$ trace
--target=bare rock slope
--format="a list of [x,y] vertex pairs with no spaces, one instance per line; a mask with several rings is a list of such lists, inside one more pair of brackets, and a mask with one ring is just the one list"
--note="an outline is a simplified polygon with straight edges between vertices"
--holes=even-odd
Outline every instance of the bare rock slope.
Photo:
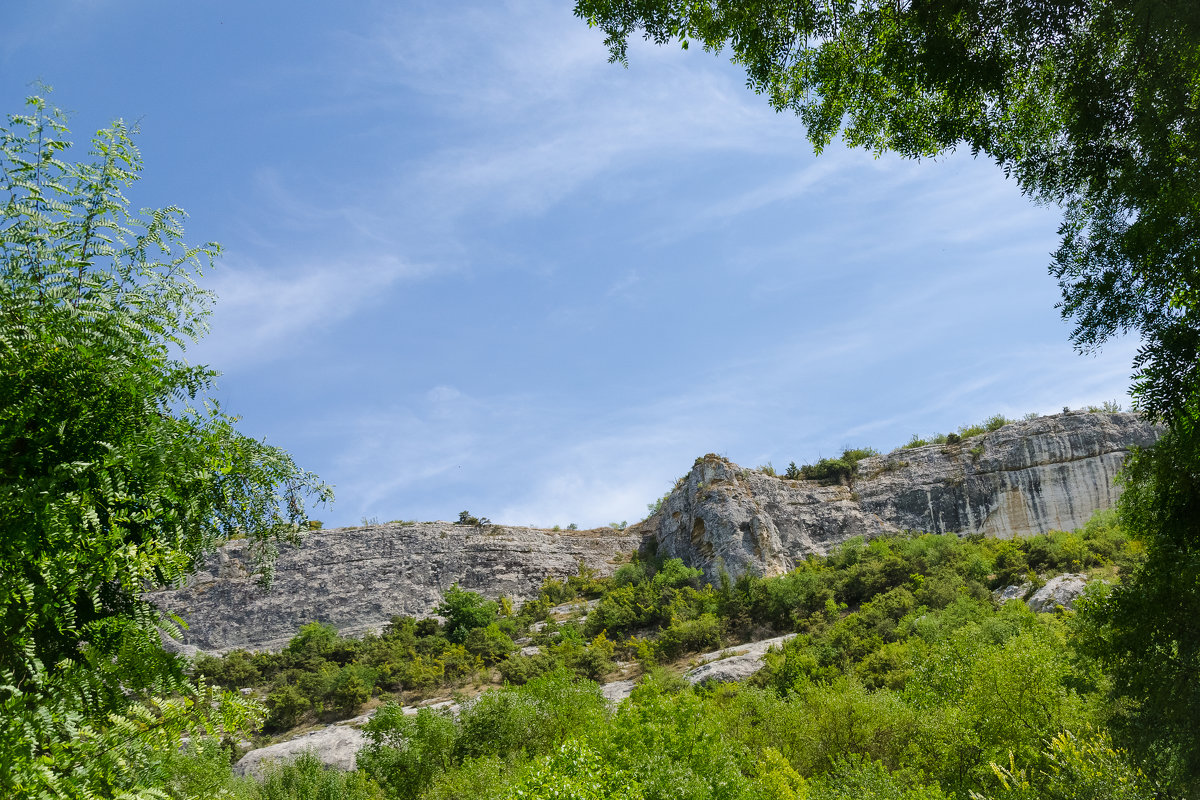
[[380,629],[395,614],[428,615],[453,583],[495,598],[501,595],[517,600],[535,596],[545,578],[574,575],[580,562],[607,575],[642,542],[639,530],[552,531],[494,525],[479,528],[442,522],[391,524],[314,532],[305,536],[300,546],[283,548],[276,562],[274,580],[269,591],[260,590],[249,570],[252,559],[246,542],[226,543],[182,589],[159,591],[147,596],[161,608],[179,615],[188,625],[182,644],[211,652],[236,648],[275,649],[287,643],[301,625],[315,621],[331,623],[347,636]]
[[664,503],[661,513],[626,530],[554,531],[500,526],[466,527],[444,522],[383,525],[317,532],[279,554],[273,588],[262,592],[248,572],[250,556],[245,542],[227,543],[183,589],[152,593],[150,598],[188,623],[181,649],[219,651],[240,647],[266,649],[282,646],[305,622],[324,621],[351,635],[380,628],[395,614],[429,614],[452,583],[494,598],[502,594],[517,601],[535,595],[544,578],[574,575],[580,561],[606,575],[646,537],[656,541],[660,555],[680,557],[715,580],[722,566],[731,574],[780,574],[808,555],[826,553],[853,536],[872,537],[903,530],[970,533],[1006,538],[1080,527],[1099,509],[1113,505],[1119,491],[1112,481],[1131,446],[1153,444],[1159,432],[1137,415],[1070,413],[1015,423],[954,445],[932,445],[865,459],[848,486],[781,480],[710,455],[701,458]]
[[652,530],[660,554],[680,558],[715,579],[722,567],[734,577],[747,572],[760,575],[781,574],[809,554],[824,554],[854,536],[872,537],[904,530],[972,534],[1009,538],[1079,528],[1098,510],[1112,506],[1120,491],[1113,481],[1130,447],[1151,445],[1159,432],[1138,415],[1074,412],[1011,423],[995,431],[951,444],[904,449],[860,461],[856,477],[846,485],[824,485],[808,480],[786,480],[743,468],[715,455],[703,456],[665,501],[659,514],[644,524]]

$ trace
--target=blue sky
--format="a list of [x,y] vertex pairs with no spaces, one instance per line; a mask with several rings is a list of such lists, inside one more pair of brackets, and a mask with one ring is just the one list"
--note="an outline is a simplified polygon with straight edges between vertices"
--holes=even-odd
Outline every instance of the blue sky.
[[745,466],[811,461],[851,445],[886,449],[1001,412],[1013,416],[1124,398],[1135,342],[1116,342],[1094,357],[1074,354],[1046,265],[1056,243],[1057,209],[1032,206],[994,165],[961,153],[918,163],[833,146],[816,158],[796,117],[774,114],[723,56],[642,45],[631,48],[629,69],[608,64],[602,36],[571,16],[571,2],[390,3],[6,1],[0,13],[0,95],[5,113],[16,112],[36,79],[54,86],[53,101],[72,112],[76,143],[116,116],[138,122],[146,176],[130,194],[134,205],[186,208],[190,241],[220,241],[226,253],[203,283],[220,294],[210,334],[188,357],[222,370],[219,397],[248,433],[283,447],[337,488],[336,504],[313,513],[330,525],[378,519],[454,519],[463,508],[509,524],[596,526],[639,518],[702,453],[717,452]]

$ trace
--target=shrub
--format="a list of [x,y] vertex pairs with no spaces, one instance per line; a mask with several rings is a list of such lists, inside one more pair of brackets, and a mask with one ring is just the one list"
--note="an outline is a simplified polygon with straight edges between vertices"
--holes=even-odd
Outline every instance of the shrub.
[[365,703],[371,698],[376,678],[375,671],[360,665],[349,665],[342,668],[333,682],[327,695],[330,709],[340,716],[352,716]]
[[544,715],[536,702],[519,688],[505,688],[484,693],[463,707],[459,713],[460,736],[455,751],[456,758],[491,756],[503,758],[524,752],[534,755],[546,752],[552,745],[552,733],[544,723]]
[[651,583],[656,589],[667,588],[673,588],[677,589],[687,586],[698,588],[703,578],[703,572],[698,569],[687,567],[681,559],[673,558],[666,561],[652,579]]
[[320,762],[315,755],[306,752],[297,757],[292,763],[280,765],[269,765],[257,790],[257,800],[382,800],[385,796],[379,784],[360,771],[345,773],[335,768],[327,767]]
[[483,662],[479,657],[468,652],[463,645],[455,644],[445,650],[439,660],[442,666],[443,682],[454,685],[465,682],[475,677],[483,668]]
[[369,742],[357,756],[357,766],[382,786],[388,797],[397,800],[416,800],[438,775],[448,770],[455,762],[455,748],[460,736],[459,727],[450,712],[420,709],[416,715],[407,716],[401,707],[394,703],[389,703],[379,709],[363,728]]
[[615,587],[619,588],[630,585],[641,583],[647,580],[647,572],[645,564],[640,561],[636,561],[623,565],[617,569],[613,576],[612,582]]
[[198,736],[181,749],[164,753],[162,768],[163,779],[160,787],[172,797],[187,798],[222,798],[226,800],[250,800],[256,787],[253,780],[234,778],[231,769],[231,751],[218,738]]
[[813,780],[811,800],[861,800],[866,797],[875,800],[947,800],[948,796],[936,785],[931,786],[918,784],[892,773],[879,761],[872,761],[853,754],[846,756],[839,756],[834,763],[832,771]]
[[511,796],[531,800],[641,800],[645,796],[642,787],[630,774],[616,769],[582,742],[567,742],[556,752],[541,759],[533,772],[513,788]]
[[498,604],[485,598],[476,592],[461,589],[455,583],[446,592],[442,601],[435,611],[446,619],[446,636],[451,642],[462,643],[472,629],[485,627],[494,622],[498,613]]
[[656,655],[662,660],[672,661],[687,653],[703,652],[718,649],[721,645],[720,634],[721,628],[720,621],[712,614],[704,614],[696,619],[676,622],[661,631],[655,644]]
[[827,484],[839,483],[844,484],[851,483],[857,471],[859,461],[879,454],[872,448],[847,448],[838,459],[820,459],[816,464],[799,467],[800,476],[809,480],[814,480]]
[[444,665],[442,661],[432,656],[418,655],[394,673],[398,682],[406,688],[418,691],[429,691],[442,685],[444,678]]
[[312,702],[293,684],[284,684],[274,689],[268,696],[266,703],[268,710],[268,714],[265,724],[266,729],[278,731],[290,729],[298,724],[301,720],[312,708]]
[[514,650],[515,646],[511,638],[502,632],[497,624],[493,623],[486,627],[473,629],[467,636],[464,644],[468,651],[483,659],[484,663],[490,665],[503,660]]
[[296,636],[291,639],[283,652],[291,657],[292,663],[299,665],[314,665],[330,657],[337,649],[339,637],[336,627],[328,623],[313,622],[302,626]]
[[214,683],[228,688],[241,688],[255,685],[261,679],[262,675],[251,654],[244,650],[233,650],[221,659],[203,653],[195,659],[196,674],[205,676]]
[[1030,774],[1017,768],[1012,757],[1005,766],[993,763],[992,768],[999,779],[1002,788],[985,796],[972,792],[972,800],[1037,800],[1044,797],[1068,797],[1083,800],[1148,800],[1162,796],[1142,772],[1130,763],[1127,754],[1114,748],[1107,734],[1100,731],[1081,738],[1064,731],[1053,737],[1041,760],[1049,766]]

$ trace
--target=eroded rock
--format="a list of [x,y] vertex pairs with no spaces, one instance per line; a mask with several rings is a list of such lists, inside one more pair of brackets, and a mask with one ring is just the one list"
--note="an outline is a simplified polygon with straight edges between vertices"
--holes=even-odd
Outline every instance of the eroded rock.
[[1067,609],[1073,608],[1074,602],[1083,592],[1088,582],[1087,576],[1079,574],[1063,574],[1050,579],[1046,584],[1031,595],[1026,602],[1030,609],[1036,612],[1051,612],[1056,610],[1060,607]]
[[705,663],[685,673],[684,677],[690,684],[697,685],[708,682],[739,682],[747,679],[759,671],[763,666],[766,653],[773,647],[780,647],[796,635],[794,633],[770,639],[739,645],[705,654],[698,658]]
[[309,732],[290,740],[274,744],[248,752],[234,765],[234,772],[239,775],[261,776],[269,763],[289,763],[305,752],[311,752],[325,765],[348,771],[355,769],[357,752],[366,744],[366,737],[358,728],[348,724],[332,725]]
[[683,559],[715,581],[723,567],[733,577],[746,573],[769,575],[784,573],[808,555],[825,555],[854,536],[869,538],[909,530],[1011,538],[1082,527],[1096,511],[1113,506],[1120,492],[1113,481],[1131,447],[1151,445],[1160,433],[1137,414],[1067,413],[1014,423],[954,445],[932,445],[896,451],[860,461],[856,477],[846,485],[824,485],[808,480],[785,480],[744,468],[716,455],[704,456],[665,501],[659,514],[644,524],[652,529],[660,554]]
[[217,653],[236,648],[277,649],[286,644],[302,625],[315,621],[331,623],[344,635],[360,635],[380,629],[396,614],[426,615],[438,605],[445,590],[455,583],[493,598],[503,595],[517,601],[535,596],[546,577],[564,578],[577,573],[579,563],[608,575],[642,542],[642,533],[635,525],[623,532],[607,528],[592,531],[560,532],[501,526],[473,527],[435,522],[405,525],[393,524],[316,532],[306,535],[299,546],[281,548],[271,589],[264,592],[249,572],[252,559],[248,543],[239,540],[226,544],[182,589],[154,592],[146,596],[163,609],[179,615],[189,625],[178,645]]

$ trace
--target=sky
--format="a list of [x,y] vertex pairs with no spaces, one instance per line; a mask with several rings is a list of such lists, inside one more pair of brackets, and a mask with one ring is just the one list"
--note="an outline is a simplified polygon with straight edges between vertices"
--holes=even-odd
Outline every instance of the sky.
[[919,162],[832,146],[816,157],[797,117],[773,112],[726,56],[637,43],[625,68],[608,62],[602,34],[573,17],[571,2],[153,2],[149,0],[6,0],[0,10],[0,104],[11,115],[42,81],[68,112],[79,156],[92,133],[118,117],[137,124],[145,177],[127,193],[134,206],[185,208],[189,242],[219,241],[224,255],[200,280],[218,295],[209,333],[186,357],[222,371],[217,396],[247,434],[282,447],[336,489],[335,504],[311,512],[328,527],[398,519],[453,520],[463,510],[513,525],[593,527],[640,519],[701,454],[718,453],[744,466],[804,464],[854,446],[891,450],[918,434],[945,432],[999,413],[1012,417],[1116,400],[1124,405],[1135,341],[1112,342],[1099,354],[1077,355],[1057,310],[1058,288],[1046,269],[1057,243],[1058,209],[1033,205],[995,165],[962,151]]

